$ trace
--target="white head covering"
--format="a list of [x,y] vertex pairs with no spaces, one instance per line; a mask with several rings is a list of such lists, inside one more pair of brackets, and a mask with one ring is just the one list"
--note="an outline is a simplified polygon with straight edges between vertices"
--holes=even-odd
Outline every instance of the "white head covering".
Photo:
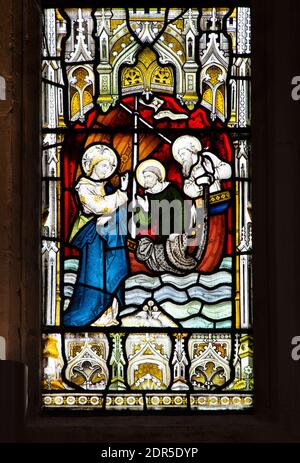
[[111,168],[105,178],[108,178],[115,170],[117,166],[117,156],[113,149],[106,145],[102,144],[96,144],[98,145],[93,145],[88,148],[85,152],[82,158],[82,167],[87,176],[91,175],[95,166],[100,162],[104,160],[110,161]]

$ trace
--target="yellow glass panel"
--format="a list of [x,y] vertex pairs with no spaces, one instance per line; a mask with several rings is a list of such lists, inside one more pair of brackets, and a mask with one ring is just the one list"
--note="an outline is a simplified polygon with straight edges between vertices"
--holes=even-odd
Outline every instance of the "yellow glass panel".
[[75,116],[80,110],[80,97],[78,91],[75,92],[71,100],[71,117]]
[[219,77],[222,73],[221,69],[216,66],[213,66],[208,69],[207,73],[210,77],[210,84],[214,86],[218,84],[219,82]]
[[88,71],[82,67],[79,67],[81,68],[77,68],[73,73],[73,76],[76,77],[77,82],[76,83],[76,87],[77,87],[82,90],[83,88],[87,86],[87,82],[86,78],[88,75]]
[[207,90],[206,89],[203,95],[203,100],[210,104],[211,106],[212,104],[213,99],[212,96],[212,91],[209,87]]
[[219,89],[217,89],[216,94],[216,108],[220,113],[224,115],[225,113],[225,103],[223,94],[221,90]]
[[83,96],[83,105],[84,107],[92,103],[93,102],[93,98],[90,92],[86,90],[85,89]]
[[152,74],[151,81],[152,84],[156,84],[163,85],[172,86],[173,84],[173,77],[171,69],[167,67],[160,67],[160,66],[156,68]]

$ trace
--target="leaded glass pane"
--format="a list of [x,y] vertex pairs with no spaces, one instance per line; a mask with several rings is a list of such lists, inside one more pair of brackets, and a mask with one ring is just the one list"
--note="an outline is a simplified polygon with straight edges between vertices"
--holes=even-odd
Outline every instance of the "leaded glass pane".
[[47,410],[152,411],[244,410],[253,407],[252,269],[251,136],[251,10],[234,2],[234,6],[195,8],[96,8],[84,1],[81,8],[45,8],[43,15],[42,84],[42,237],[43,315],[42,384],[43,408]]

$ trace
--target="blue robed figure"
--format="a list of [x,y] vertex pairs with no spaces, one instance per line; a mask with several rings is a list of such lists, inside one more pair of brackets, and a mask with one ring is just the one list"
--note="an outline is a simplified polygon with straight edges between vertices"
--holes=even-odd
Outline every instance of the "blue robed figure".
[[80,263],[75,288],[68,307],[63,316],[63,325],[68,326],[86,326],[98,321],[100,326],[118,324],[116,318],[119,304],[124,304],[124,281],[128,273],[128,264],[126,246],[127,218],[127,197],[128,173],[121,178],[121,189],[114,190],[106,180],[115,172],[117,165],[117,156],[111,148],[103,144],[90,146],[86,151],[82,159],[82,166],[86,176],[81,178],[75,187],[77,191],[82,208],[74,225],[70,240],[73,245],[81,251]]

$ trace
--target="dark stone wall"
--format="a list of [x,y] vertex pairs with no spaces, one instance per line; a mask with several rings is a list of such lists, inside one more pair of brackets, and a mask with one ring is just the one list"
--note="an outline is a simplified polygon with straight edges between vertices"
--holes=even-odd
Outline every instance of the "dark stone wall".
[[39,173],[40,119],[39,106],[40,84],[40,8],[38,0],[0,0],[0,73],[6,79],[7,91],[6,101],[0,101],[1,162],[0,174],[0,335],[7,339],[7,359],[27,363],[29,367],[29,407],[23,436],[17,439],[32,442],[46,441],[93,442],[195,442],[300,441],[300,363],[291,359],[291,338],[300,334],[300,313],[298,299],[300,283],[299,260],[299,197],[300,143],[299,139],[300,103],[291,99],[291,80],[294,75],[300,75],[300,60],[298,30],[300,3],[296,0],[277,1],[253,0],[253,142],[254,228],[254,286],[256,408],[252,415],[225,414],[188,416],[51,417],[39,415],[40,297],[40,261],[39,218],[40,186]]
[[21,242],[20,227],[21,205],[21,162],[22,130],[22,9],[17,1],[6,2],[1,0],[0,5],[1,16],[3,24],[0,30],[0,74],[6,79],[6,100],[0,101],[1,164],[0,175],[0,195],[1,199],[0,216],[0,311],[0,334],[6,338],[7,344],[7,356],[13,360],[19,360],[22,356],[20,323],[21,319]]

